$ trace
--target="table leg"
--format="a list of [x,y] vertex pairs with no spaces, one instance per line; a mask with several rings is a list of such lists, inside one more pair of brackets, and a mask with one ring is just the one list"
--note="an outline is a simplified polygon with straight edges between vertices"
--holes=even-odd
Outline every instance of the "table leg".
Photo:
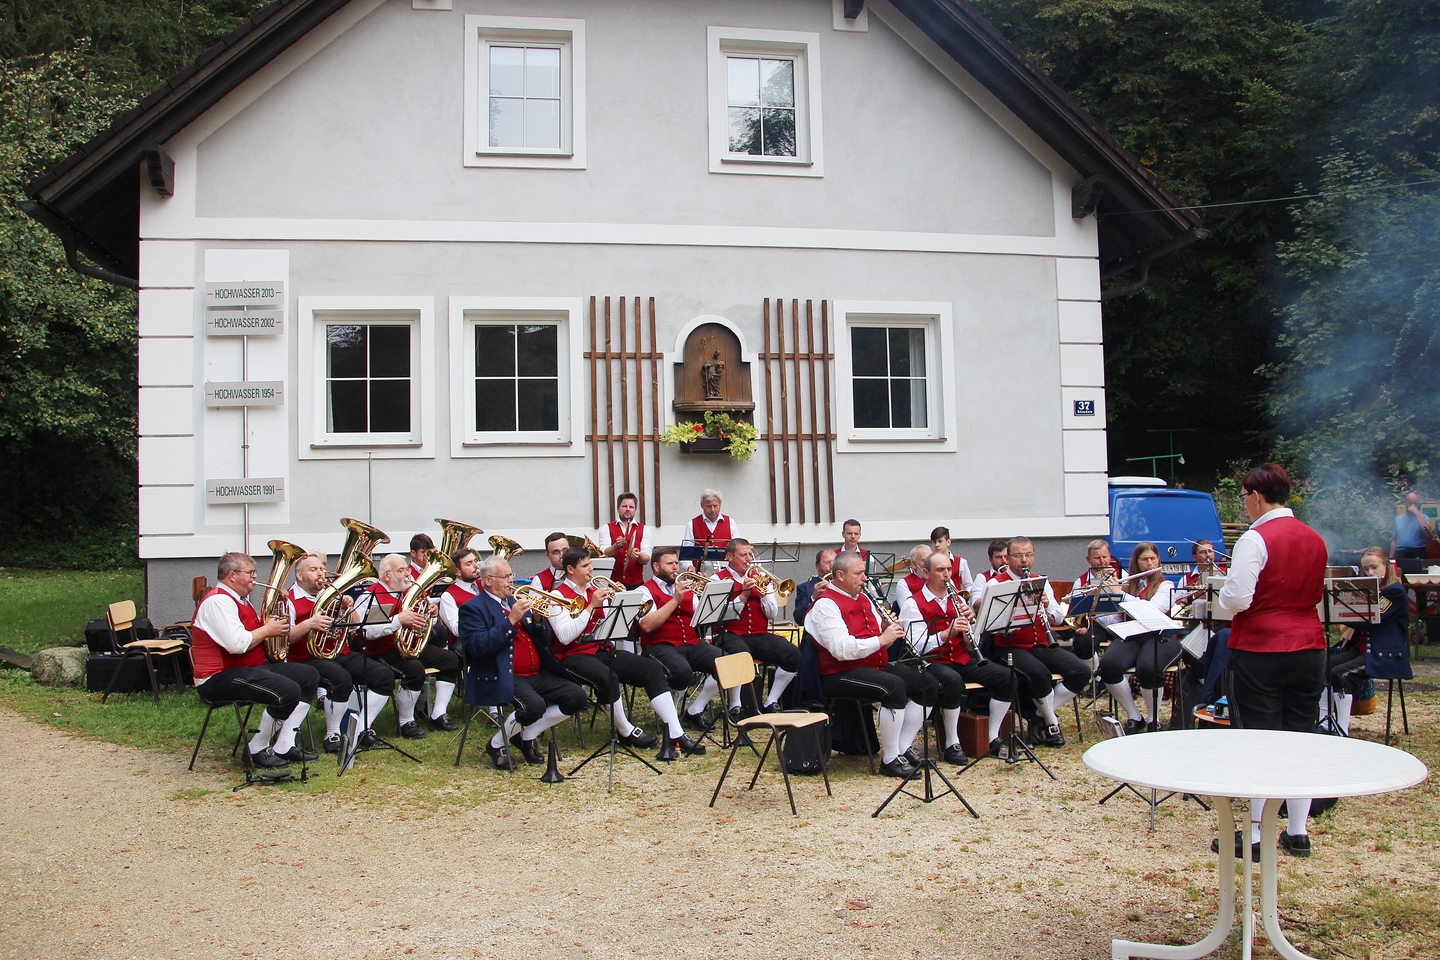
[[[1132,957],[1146,957],[1161,960],[1194,960],[1212,953],[1222,945],[1233,927],[1235,903],[1235,863],[1233,843],[1224,841],[1233,836],[1235,827],[1231,799],[1216,797],[1216,806],[1221,839],[1218,867],[1219,893],[1219,905],[1217,921],[1211,932],[1201,940],[1191,945],[1179,946],[1162,945],[1134,942],[1116,939],[1112,941],[1112,960],[1127,960]],[[1247,857],[1247,880],[1249,861]]]
[[[1250,816],[1247,817],[1242,829],[1243,840],[1241,847],[1244,854],[1243,882],[1244,904],[1242,918],[1242,960],[1251,960],[1253,952],[1255,927],[1254,926],[1253,899],[1253,863],[1249,848],[1253,818],[1253,808]],[[1254,808],[1252,799],[1250,806]]]
[[1278,875],[1277,824],[1280,800],[1272,799],[1265,802],[1261,828],[1261,913],[1266,934],[1273,948],[1286,960],[1313,960],[1288,942],[1279,926],[1278,911]]

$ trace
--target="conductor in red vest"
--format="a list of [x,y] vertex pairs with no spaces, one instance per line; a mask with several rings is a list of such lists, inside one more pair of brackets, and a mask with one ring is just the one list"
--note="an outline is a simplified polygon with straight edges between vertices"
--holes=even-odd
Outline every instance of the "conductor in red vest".
[[[1244,728],[1312,732],[1316,728],[1326,666],[1326,640],[1316,607],[1322,600],[1328,551],[1323,538],[1284,506],[1293,485],[1283,467],[1272,462],[1249,470],[1242,482],[1243,503],[1253,523],[1236,543],[1227,580],[1217,599],[1218,606],[1232,614],[1225,685],[1233,725]],[[1311,848],[1306,825],[1310,799],[1287,799],[1288,824],[1280,843],[1292,856],[1308,856]],[[1258,860],[1260,801],[1252,801],[1251,856]]]
[[650,528],[634,520],[638,507],[638,498],[634,493],[624,492],[616,499],[617,519],[599,530],[598,545],[604,556],[615,559],[613,579],[630,589],[638,588],[645,581],[645,569],[651,560],[652,546]]
[[269,638],[287,636],[290,624],[282,618],[263,621],[248,599],[257,581],[255,561],[247,554],[232,551],[219,558],[217,584],[200,600],[192,624],[192,649],[195,685],[201,699],[210,704],[237,699],[266,705],[248,749],[254,763],[263,777],[278,778],[288,775],[289,761],[314,761],[317,757],[296,746],[295,734],[316,695],[320,676],[314,668],[305,664],[267,663],[264,645]]

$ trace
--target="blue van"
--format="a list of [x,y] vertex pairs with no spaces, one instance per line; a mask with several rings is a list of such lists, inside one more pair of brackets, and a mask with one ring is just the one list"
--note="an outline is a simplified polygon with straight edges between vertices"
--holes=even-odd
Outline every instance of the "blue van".
[[1156,544],[1166,574],[1175,581],[1191,569],[1192,541],[1206,539],[1214,543],[1218,552],[1225,551],[1221,521],[1212,496],[1207,492],[1168,488],[1163,480],[1151,477],[1111,477],[1109,481],[1109,503],[1110,533],[1106,538],[1115,559],[1128,568],[1132,553],[1138,542],[1149,541]]

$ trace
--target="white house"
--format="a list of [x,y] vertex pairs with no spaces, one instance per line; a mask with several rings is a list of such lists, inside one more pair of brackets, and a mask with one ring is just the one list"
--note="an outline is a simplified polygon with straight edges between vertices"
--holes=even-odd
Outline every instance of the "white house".
[[[1107,532],[1101,277],[1132,271],[1204,233],[1148,172],[960,0],[625,0],[280,0],[264,10],[32,187],[29,211],[63,238],[76,269],[139,288],[140,555],[147,563],[150,613],[161,622],[189,614],[189,580],[229,549],[265,556],[272,537],[335,553],[346,516],[378,525],[398,548],[446,516],[522,542],[521,572],[538,567],[541,539],[551,530],[594,534],[621,490],[635,490],[659,542],[676,542],[704,487],[717,487],[750,540],[834,545],[846,516],[863,520],[866,542],[907,547],[944,523],[975,565],[990,538],[1023,533],[1040,541],[1042,572],[1073,576],[1082,540]],[[709,407],[750,415],[762,434],[751,462],[661,445],[656,433]],[[706,401],[699,366],[717,351],[727,364]]]

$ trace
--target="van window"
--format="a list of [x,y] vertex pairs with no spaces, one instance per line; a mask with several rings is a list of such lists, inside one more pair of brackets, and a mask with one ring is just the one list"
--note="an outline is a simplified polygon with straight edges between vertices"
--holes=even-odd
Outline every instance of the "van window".
[[1216,523],[1213,502],[1209,498],[1146,494],[1134,496],[1116,496],[1111,520],[1113,541],[1178,540],[1187,537],[1213,536]]

